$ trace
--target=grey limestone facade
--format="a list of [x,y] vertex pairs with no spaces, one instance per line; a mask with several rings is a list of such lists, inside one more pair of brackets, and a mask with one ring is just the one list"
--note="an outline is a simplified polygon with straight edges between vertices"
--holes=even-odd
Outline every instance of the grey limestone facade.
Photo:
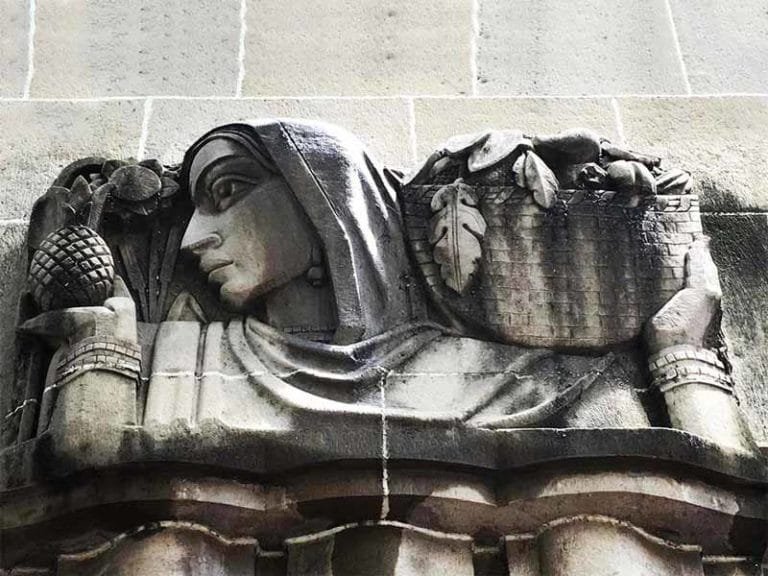
[[767,11],[757,2],[600,2],[453,0],[442,2],[127,1],[0,0],[0,417],[0,575],[412,576],[446,574],[484,576],[756,576],[768,569],[768,204]]

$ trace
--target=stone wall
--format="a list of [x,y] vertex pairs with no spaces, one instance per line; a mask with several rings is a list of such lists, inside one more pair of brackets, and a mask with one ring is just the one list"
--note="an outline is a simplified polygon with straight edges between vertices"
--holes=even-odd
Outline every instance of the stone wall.
[[[450,136],[487,127],[518,128],[534,134],[575,126],[588,126],[619,143],[661,156],[693,173],[725,288],[726,320],[742,405],[758,438],[768,445],[768,227],[768,14],[761,0],[687,2],[683,0],[614,1],[516,0],[371,1],[351,0],[169,0],[149,3],[132,0],[0,0],[0,273],[0,375],[7,383],[12,371],[15,307],[23,276],[25,226],[32,204],[67,162],[88,155],[176,160],[196,136],[218,123],[259,116],[294,116],[322,119],[343,125],[360,136],[381,159],[406,171]],[[0,400],[3,415],[11,409],[6,394]]]

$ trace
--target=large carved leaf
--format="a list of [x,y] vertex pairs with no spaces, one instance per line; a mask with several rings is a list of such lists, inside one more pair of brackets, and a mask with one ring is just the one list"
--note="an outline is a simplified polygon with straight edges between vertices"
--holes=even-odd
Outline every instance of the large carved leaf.
[[434,261],[440,265],[441,276],[448,287],[460,294],[464,293],[470,282],[472,274],[476,271],[482,252],[481,241],[486,229],[486,223],[477,207],[477,201],[472,188],[461,181],[457,181],[440,189],[432,198],[431,209],[435,214],[430,221],[430,242],[433,246]]
[[532,192],[535,202],[545,209],[551,208],[554,204],[556,199],[556,193],[559,188],[559,183],[556,176],[541,158],[532,151],[529,151],[519,157],[513,166],[516,182],[519,186]]
[[469,156],[467,163],[468,170],[472,173],[480,171],[495,165],[509,156],[522,150],[532,150],[532,145],[531,140],[520,131],[506,130],[501,131],[491,131],[482,146],[476,146]]

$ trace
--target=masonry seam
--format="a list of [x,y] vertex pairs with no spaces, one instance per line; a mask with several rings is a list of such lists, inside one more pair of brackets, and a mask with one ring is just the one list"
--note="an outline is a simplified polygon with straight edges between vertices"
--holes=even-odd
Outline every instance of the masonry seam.
[[470,40],[469,44],[470,56],[471,92],[472,96],[477,96],[479,91],[478,84],[478,47],[480,31],[480,18],[479,13],[480,11],[479,0],[472,0],[470,16],[471,25]]
[[686,94],[691,95],[692,91],[685,62],[682,51],[671,5],[671,0],[665,0],[666,9],[670,25],[678,61],[683,78]]
[[768,98],[768,93],[731,92],[721,93],[701,93],[691,94],[669,93],[648,94],[637,93],[594,94],[554,95],[481,95],[476,96],[454,95],[423,95],[405,94],[382,96],[362,95],[358,96],[340,95],[325,95],[243,96],[245,97],[215,95],[203,96],[177,95],[117,96],[109,96],[74,98],[42,98],[0,97],[0,102],[37,102],[70,103],[144,100],[149,97],[154,100],[225,101],[243,100],[262,101],[283,101],[287,100],[304,101],[320,101],[324,100],[359,101],[395,101],[409,98],[423,100],[483,100],[487,101],[500,100],[588,100],[618,98],[655,99],[707,99],[730,98]]
[[418,161],[417,144],[416,122],[415,113],[415,100],[411,97],[405,98],[407,109],[407,113],[409,129],[409,143],[411,154],[413,165]]
[[240,0],[240,27],[239,36],[238,59],[238,75],[236,84],[235,97],[241,97],[245,74],[245,47],[247,28],[246,16],[247,12],[247,0]]
[[380,520],[385,520],[390,512],[389,499],[389,485],[388,462],[389,457],[386,412],[386,382],[388,374],[386,370],[379,368],[381,375],[379,382],[381,417],[381,445],[382,475],[381,479],[382,497],[382,501],[380,515]]
[[626,141],[623,120],[619,103],[616,98],[611,98],[611,106],[613,110],[615,123],[620,146],[626,146]]
[[153,97],[148,97],[144,102],[143,115],[140,138],[137,150],[136,158],[139,160],[143,159],[145,154],[149,128],[149,124],[152,112]]
[[29,0],[29,15],[27,57],[27,73],[23,90],[23,99],[28,100],[30,96],[31,86],[34,74],[34,41],[36,30],[36,0]]

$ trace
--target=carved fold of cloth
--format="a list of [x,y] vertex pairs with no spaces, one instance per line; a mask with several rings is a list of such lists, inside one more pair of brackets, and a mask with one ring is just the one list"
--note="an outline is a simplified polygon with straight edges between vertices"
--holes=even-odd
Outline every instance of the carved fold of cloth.
[[599,356],[564,355],[550,350],[525,348],[460,337],[435,324],[423,322],[402,326],[355,344],[339,345],[311,342],[276,330],[252,318],[203,326],[193,322],[164,322],[157,333],[144,421],[178,418],[194,421],[215,420],[227,426],[250,429],[269,429],[295,426],[302,413],[370,414],[380,417],[383,405],[388,415],[417,419],[448,420],[488,428],[551,427],[645,427],[650,425],[635,390],[643,385],[639,356],[621,351]]

